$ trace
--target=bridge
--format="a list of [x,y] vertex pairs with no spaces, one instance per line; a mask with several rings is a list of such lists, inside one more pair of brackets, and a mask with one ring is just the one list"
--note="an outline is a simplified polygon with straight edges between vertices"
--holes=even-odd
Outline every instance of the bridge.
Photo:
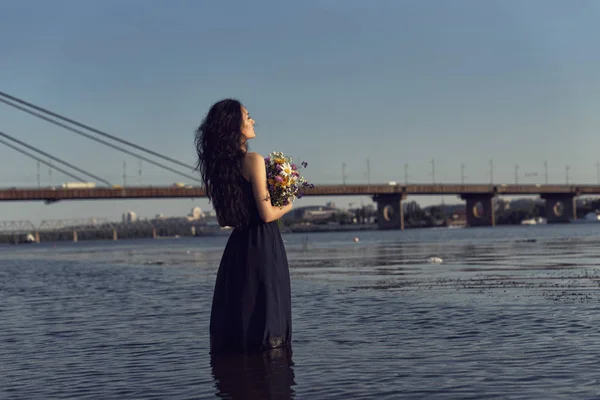
[[[415,184],[409,185],[371,184],[341,185],[330,184],[319,185],[312,189],[305,189],[305,196],[355,196],[360,195],[374,196],[399,194],[406,195],[455,195],[459,196],[520,195],[589,195],[600,194],[600,185],[509,185],[505,184],[495,185],[469,184]],[[115,185],[111,187],[79,188],[68,189],[55,187],[45,188],[8,188],[0,189],[0,201],[44,201],[49,203],[64,200],[138,199],[157,198],[194,198],[207,197],[204,188],[191,186],[184,187],[168,186],[126,186]]]
[[[361,185],[321,185],[305,191],[305,196],[371,196],[378,206],[378,220],[380,229],[404,229],[404,219],[402,203],[409,195],[456,195],[466,201],[467,226],[494,226],[495,222],[493,199],[501,195],[538,195],[546,201],[546,217],[549,223],[569,222],[576,217],[576,196],[600,194],[600,185],[532,185],[430,184],[400,185],[396,184],[365,184]],[[73,189],[59,188],[18,188],[0,189],[0,201],[42,201],[49,203],[72,200],[146,199],[169,198],[194,198],[207,197],[203,187],[118,187],[77,188]]]
[[[576,196],[600,194],[600,185],[526,185],[486,184],[363,184],[359,185],[320,185],[305,191],[305,196],[370,196],[377,204],[379,229],[404,229],[404,219],[402,203],[410,195],[456,195],[466,201],[467,226],[495,226],[494,198],[503,195],[539,195],[546,203],[546,216],[549,223],[568,222],[576,217]],[[58,201],[128,199],[189,198],[206,197],[204,190],[201,186],[141,186],[113,185],[106,180],[4,132],[0,130],[0,143],[81,182],[87,182],[83,175],[104,186],[71,188],[57,187],[41,187],[38,179],[38,188],[10,188],[0,189],[0,201],[42,201],[50,204]],[[189,181],[201,183],[198,175],[176,169],[182,166],[187,171],[193,171],[194,167],[175,159],[38,106],[19,98],[0,91],[0,102],[6,105],[96,142],[186,178]],[[165,161],[178,167],[165,165]]]

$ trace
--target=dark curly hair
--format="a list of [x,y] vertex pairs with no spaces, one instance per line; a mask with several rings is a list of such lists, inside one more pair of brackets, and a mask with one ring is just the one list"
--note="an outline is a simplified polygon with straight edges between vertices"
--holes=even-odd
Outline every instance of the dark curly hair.
[[207,196],[215,209],[218,221],[221,226],[241,227],[247,225],[249,218],[248,211],[245,205],[241,184],[243,177],[241,173],[242,165],[247,148],[247,144],[241,132],[242,124],[242,104],[236,99],[224,99],[214,104],[210,109],[196,132],[195,142],[198,158],[196,168],[200,171]]

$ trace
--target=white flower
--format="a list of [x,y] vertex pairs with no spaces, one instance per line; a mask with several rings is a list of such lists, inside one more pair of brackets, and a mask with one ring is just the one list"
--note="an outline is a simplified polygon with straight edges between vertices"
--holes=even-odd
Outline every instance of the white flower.
[[291,175],[293,170],[292,170],[291,166],[288,162],[284,162],[286,163],[281,164],[281,175],[285,177],[286,177]]

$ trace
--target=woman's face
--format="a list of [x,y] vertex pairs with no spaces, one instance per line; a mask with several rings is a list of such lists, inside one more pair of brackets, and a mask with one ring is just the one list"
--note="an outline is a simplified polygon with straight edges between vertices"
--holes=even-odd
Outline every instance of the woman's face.
[[255,133],[254,128],[255,121],[250,117],[248,112],[246,108],[242,106],[241,111],[242,109],[242,121],[241,132],[243,137],[247,140],[256,137]]

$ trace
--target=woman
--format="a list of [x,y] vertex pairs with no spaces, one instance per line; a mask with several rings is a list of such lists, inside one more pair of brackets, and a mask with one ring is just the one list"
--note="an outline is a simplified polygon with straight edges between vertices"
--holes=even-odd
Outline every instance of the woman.
[[238,100],[226,99],[213,105],[197,131],[195,140],[198,156],[198,163],[208,198],[212,202],[220,225],[234,227],[225,248],[218,272],[214,291],[210,325],[211,353],[258,351],[286,346],[291,342],[291,298],[289,273],[286,252],[276,221],[292,209],[292,205],[277,207],[271,205],[267,184],[265,161],[261,155],[248,151],[247,141],[255,137],[254,121]]

